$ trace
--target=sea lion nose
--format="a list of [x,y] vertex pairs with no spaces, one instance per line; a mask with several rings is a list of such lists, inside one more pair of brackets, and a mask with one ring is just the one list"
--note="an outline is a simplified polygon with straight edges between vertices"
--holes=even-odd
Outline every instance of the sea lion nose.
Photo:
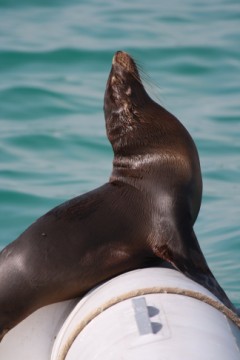
[[121,58],[124,57],[125,53],[127,55],[126,53],[120,50],[116,52],[113,57],[112,63],[113,65],[117,62],[121,61]]
[[114,56],[112,62],[113,65],[118,64],[125,68],[128,68],[130,64],[131,60],[131,58],[126,52],[122,51],[117,51]]

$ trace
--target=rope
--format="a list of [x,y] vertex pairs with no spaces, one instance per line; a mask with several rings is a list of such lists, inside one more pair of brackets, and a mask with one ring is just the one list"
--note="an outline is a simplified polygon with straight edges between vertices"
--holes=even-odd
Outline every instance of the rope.
[[201,301],[213,307],[218,310],[233,322],[240,330],[240,318],[231,310],[220,302],[213,299],[208,296],[195,291],[183,289],[172,287],[151,287],[149,288],[143,288],[130,291],[123,294],[119,296],[113,298],[107,301],[92,311],[77,325],[68,338],[67,342],[64,345],[57,357],[57,360],[65,360],[67,354],[74,341],[81,331],[96,317],[104,311],[114,305],[126,300],[130,299],[134,297],[152,294],[174,294],[181,295],[193,298]]

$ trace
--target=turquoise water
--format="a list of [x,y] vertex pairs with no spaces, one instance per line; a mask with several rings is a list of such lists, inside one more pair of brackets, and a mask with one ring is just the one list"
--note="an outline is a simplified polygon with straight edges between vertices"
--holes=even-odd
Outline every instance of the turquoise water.
[[96,0],[86,1],[0,0],[0,231],[0,248],[15,239],[31,222],[54,206],[65,200],[92,189],[106,182],[111,171],[112,151],[105,134],[105,127],[102,109],[104,90],[114,52],[121,49],[130,52],[138,61],[152,80],[148,88],[151,94],[179,118],[191,133],[198,147],[203,175],[204,193],[201,211],[195,227],[199,241],[212,270],[235,304],[240,305],[240,130],[240,4],[238,0],[204,0],[162,1],[156,0],[112,1]]

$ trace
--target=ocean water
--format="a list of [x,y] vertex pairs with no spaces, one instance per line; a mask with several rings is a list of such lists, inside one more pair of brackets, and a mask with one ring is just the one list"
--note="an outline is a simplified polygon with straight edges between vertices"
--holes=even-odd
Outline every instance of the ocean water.
[[141,65],[151,80],[147,83],[150,94],[182,121],[196,142],[200,156],[204,186],[202,206],[195,228],[202,249],[213,272],[234,303],[240,306],[240,2],[236,0],[184,0],[180,1],[138,0],[129,1],[103,0],[78,1],[44,0],[0,0],[0,244],[1,248],[14,239],[37,218],[54,206],[68,199],[97,187],[107,181],[112,167],[112,150],[106,137],[103,110],[103,96],[113,54],[117,50],[127,50]]

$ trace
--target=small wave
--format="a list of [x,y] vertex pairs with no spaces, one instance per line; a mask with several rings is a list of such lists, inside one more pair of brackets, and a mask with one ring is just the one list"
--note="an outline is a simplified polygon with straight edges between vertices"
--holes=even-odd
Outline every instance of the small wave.
[[58,48],[42,51],[35,51],[13,50],[0,50],[1,66],[0,70],[3,71],[10,68],[17,67],[24,65],[30,64],[32,65],[37,63],[43,65],[48,65],[55,64],[62,65],[66,66],[67,63],[69,67],[74,63],[80,64],[84,63],[91,66],[97,62],[99,65],[107,59],[109,60],[113,55],[112,51],[94,49],[94,50],[67,48]]

